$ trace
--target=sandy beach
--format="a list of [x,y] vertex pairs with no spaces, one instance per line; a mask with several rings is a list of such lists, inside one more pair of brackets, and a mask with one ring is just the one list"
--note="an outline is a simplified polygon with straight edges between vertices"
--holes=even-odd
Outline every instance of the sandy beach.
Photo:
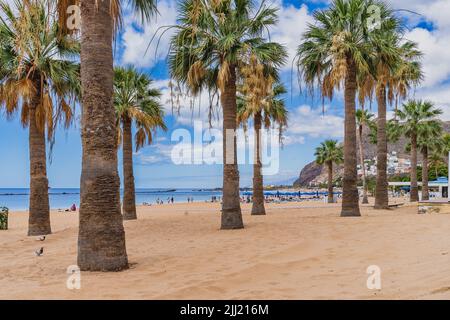
[[[362,207],[362,218],[339,218],[339,205],[327,205],[321,202],[268,204],[268,216],[249,216],[249,205],[243,205],[245,230],[219,231],[219,204],[194,203],[143,207],[138,208],[139,220],[125,222],[130,269],[119,273],[81,273],[81,290],[70,290],[66,288],[67,267],[76,264],[78,214],[52,212],[53,233],[43,243],[32,237],[26,237],[27,212],[13,212],[10,216],[10,230],[0,232],[0,299],[243,299],[432,299],[450,298],[450,275],[447,270],[450,263],[450,221],[447,215],[431,214],[419,215],[415,206],[405,206],[391,211],[376,211],[369,207]],[[365,271],[370,264],[381,268],[382,290],[368,290],[366,284],[368,275]],[[33,252],[42,245],[45,254],[38,258]]]

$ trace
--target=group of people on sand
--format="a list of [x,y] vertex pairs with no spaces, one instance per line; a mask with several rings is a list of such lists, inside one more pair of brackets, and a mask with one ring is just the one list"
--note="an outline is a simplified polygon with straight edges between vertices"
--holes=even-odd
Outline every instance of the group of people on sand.
[[[168,197],[167,199],[167,203],[169,204],[172,203],[173,205],[174,201],[174,198],[172,197]],[[161,205],[164,204],[164,200],[158,198],[156,201],[156,205],[157,204]]]

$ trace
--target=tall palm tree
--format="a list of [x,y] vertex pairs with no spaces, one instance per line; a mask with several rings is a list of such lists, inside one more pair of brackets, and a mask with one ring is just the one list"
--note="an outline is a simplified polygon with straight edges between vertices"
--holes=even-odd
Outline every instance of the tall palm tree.
[[358,130],[359,149],[360,161],[362,170],[363,192],[363,198],[362,203],[367,205],[368,201],[368,196],[365,161],[363,146],[363,130],[365,126],[369,127],[369,128],[373,126],[372,119],[374,115],[368,111],[363,109],[358,109],[356,112],[356,118]]
[[287,125],[288,117],[288,112],[286,108],[284,100],[281,96],[287,92],[286,88],[280,83],[275,83],[269,94],[261,100],[259,104],[255,106],[244,97],[238,97],[238,102],[237,119],[239,124],[245,124],[251,118],[253,118],[255,141],[255,147],[253,171],[253,197],[251,215],[265,215],[263,179],[261,157],[261,129],[263,124],[267,130],[273,124],[277,125],[280,132],[280,137],[283,130]]
[[321,165],[326,165],[328,170],[328,203],[333,203],[334,194],[333,187],[333,164],[341,164],[343,161],[343,147],[338,144],[338,141],[334,140],[327,140],[321,143],[320,147],[317,147],[315,152],[316,162]]
[[172,77],[182,85],[186,86],[191,94],[197,94],[203,89],[209,90],[213,96],[218,91],[223,113],[223,193],[221,225],[221,229],[236,229],[244,227],[239,200],[239,174],[237,162],[236,141],[236,128],[237,106],[236,101],[237,81],[240,76],[240,66],[247,57],[254,55],[259,60],[277,67],[284,63],[285,50],[283,46],[276,43],[266,41],[262,37],[269,27],[275,24],[277,20],[277,10],[266,6],[264,0],[257,8],[252,0],[221,0],[215,1],[193,0],[186,0],[181,2],[179,9],[179,24],[171,27],[177,29],[172,41],[169,63]]
[[399,31],[398,24],[393,24],[394,27],[386,41],[378,41],[376,61],[377,69],[376,93],[378,108],[378,114],[377,125],[378,129],[377,146],[377,179],[375,195],[375,209],[387,209],[389,206],[387,174],[387,138],[386,123],[387,101],[392,102],[395,98],[395,105],[397,111],[399,99],[405,99],[410,88],[418,84],[423,77],[419,60],[422,56],[421,52],[417,49],[417,44],[408,40],[400,45]]
[[417,160],[418,140],[419,134],[423,131],[425,126],[435,126],[437,121],[437,117],[442,114],[442,110],[434,108],[433,102],[416,100],[411,100],[402,105],[402,109],[395,111],[399,120],[399,128],[401,133],[410,139],[411,149],[411,180],[410,201],[415,202],[419,201],[417,177]]
[[422,155],[422,201],[429,200],[429,151],[434,149],[432,148],[438,145],[437,144],[442,134],[442,126],[441,122],[437,121],[429,121],[420,126],[418,133],[418,142],[417,140],[418,147]]
[[133,156],[132,125],[134,121],[136,129],[135,138],[136,152],[147,143],[151,145],[156,128],[167,129],[164,122],[164,113],[161,105],[159,101],[161,94],[159,90],[150,88],[152,81],[148,75],[142,73],[131,67],[126,68],[118,67],[115,69],[114,84],[114,106],[116,111],[117,125],[123,148],[123,176],[124,180],[123,211],[123,216],[125,220],[130,220],[137,219],[135,200],[135,187],[133,169]]
[[156,0],[105,0],[101,1],[85,0],[52,0],[57,1],[59,8],[59,20],[62,26],[66,25],[68,15],[67,10],[69,5],[74,4],[79,5],[81,10],[81,74],[82,98],[82,145],[83,149],[81,181],[80,188],[81,196],[78,247],[78,265],[82,271],[116,271],[128,268],[128,261],[125,242],[125,235],[120,207],[120,184],[117,166],[117,140],[116,119],[113,104],[113,52],[112,47],[115,31],[121,26],[121,5],[128,3],[134,11],[141,14],[143,20],[149,20],[156,12]]
[[79,53],[79,43],[69,36],[59,37],[58,25],[51,18],[55,10],[54,6],[49,6],[43,1],[2,1],[0,3],[0,40],[0,104],[5,106],[8,117],[20,111],[22,125],[29,128],[30,184],[29,219],[28,230],[28,236],[45,235],[51,233],[48,188],[49,189],[46,166],[46,128],[48,140],[53,141],[56,123],[60,120],[64,120],[65,127],[70,126],[72,119],[72,104],[79,93],[79,66],[74,60]]
[[[355,102],[357,87],[357,75],[362,74],[374,73],[373,60],[374,49],[381,36],[391,29],[393,14],[382,1],[362,0],[333,0],[329,8],[324,10],[317,10],[314,14],[315,23],[309,25],[307,30],[303,37],[304,41],[297,49],[297,63],[300,77],[312,91],[317,84],[323,98],[332,99],[334,91],[344,85],[345,117],[344,160],[343,197],[341,216],[360,216],[359,200],[357,185],[357,154],[355,110]],[[371,9],[374,5],[379,8],[380,16],[379,24],[374,29],[371,23]]]

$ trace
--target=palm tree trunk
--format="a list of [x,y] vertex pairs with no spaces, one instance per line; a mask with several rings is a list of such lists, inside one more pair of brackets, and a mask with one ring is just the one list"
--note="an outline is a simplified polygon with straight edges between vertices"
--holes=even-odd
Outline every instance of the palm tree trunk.
[[368,204],[368,194],[366,176],[366,172],[364,160],[364,156],[362,140],[363,138],[363,127],[361,124],[359,127],[359,147],[360,159],[362,171],[363,192],[363,198],[362,203],[364,204]]
[[130,118],[126,117],[122,122],[123,128],[123,174],[124,184],[123,207],[123,216],[125,220],[133,220],[137,219],[136,211],[135,198],[135,185],[133,171],[133,160],[132,155],[133,151],[132,140],[132,133],[131,131],[132,123]]
[[223,113],[223,194],[221,224],[221,229],[239,229],[244,227],[241,213],[239,191],[239,174],[237,160],[236,123],[237,108],[236,101],[236,65],[230,65],[228,78],[225,82],[223,90],[220,95],[220,97]]
[[375,203],[375,209],[389,209],[388,189],[387,168],[387,155],[388,149],[387,145],[386,122],[386,113],[387,109],[386,102],[386,87],[380,84],[377,90],[378,117],[377,130],[377,175],[376,180]]
[[333,163],[332,161],[328,161],[327,163],[328,173],[328,179],[327,183],[328,191],[328,203],[334,203],[334,199],[333,180]]
[[261,142],[261,123],[262,121],[261,112],[257,112],[254,117],[255,141],[255,153],[254,155],[255,159],[253,169],[253,199],[251,215],[265,215],[264,197],[263,182],[262,169],[260,144]]
[[359,201],[359,196],[357,186],[357,167],[356,118],[356,106],[355,102],[356,96],[356,66],[352,58],[348,57],[347,60],[347,73],[345,81],[345,127],[344,150],[344,166],[343,189],[343,196],[341,216],[360,216]]
[[410,200],[411,202],[415,202],[419,201],[418,189],[417,174],[417,136],[418,135],[414,134],[411,137],[411,181]]
[[118,271],[128,268],[128,261],[125,242],[125,235],[120,207],[120,183],[117,166],[117,135],[112,97],[113,97],[113,65],[112,46],[113,22],[110,13],[110,1],[103,1],[81,0],[81,16],[82,20],[81,45],[82,120],[82,148],[81,199],[79,221],[78,254],[78,266],[85,271]]
[[[37,127],[36,110],[39,106],[40,102],[40,94],[37,94],[30,105],[29,116],[29,145],[30,167],[30,184],[29,213],[28,236],[37,236],[51,234],[50,213],[49,205],[48,184],[46,165],[46,153],[45,128]],[[36,92],[40,93],[41,89],[40,78],[34,81]]]
[[429,200],[429,179],[428,174],[429,176],[428,167],[428,146],[427,148],[426,146],[422,148],[422,159],[423,157],[422,166],[422,201],[426,201]]

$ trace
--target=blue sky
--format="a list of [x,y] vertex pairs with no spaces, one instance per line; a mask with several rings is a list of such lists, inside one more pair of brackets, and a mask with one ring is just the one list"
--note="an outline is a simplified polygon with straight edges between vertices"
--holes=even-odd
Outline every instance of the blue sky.
[[[166,108],[166,119],[169,129],[167,133],[159,132],[154,145],[145,148],[134,155],[136,187],[160,188],[189,187],[220,187],[222,182],[222,167],[218,165],[174,165],[169,156],[175,142],[170,141],[172,132],[178,128],[185,128],[192,132],[192,119],[202,121],[207,128],[207,99],[198,100],[194,113],[189,108],[189,98],[182,102],[180,115],[172,114],[167,86],[169,77],[164,59],[168,48],[168,36],[162,39],[158,50],[152,45],[148,53],[144,55],[146,45],[158,26],[175,23],[175,0],[160,0],[158,3],[161,14],[153,24],[141,27],[133,16],[125,15],[124,27],[119,38],[116,53],[116,65],[133,64],[151,75],[155,80],[155,85],[163,91],[163,102]],[[294,89],[285,96],[290,115],[289,127],[285,133],[285,144],[280,153],[280,165],[279,174],[265,177],[266,183],[288,183],[294,180],[303,166],[312,160],[315,147],[326,138],[342,139],[343,129],[343,103],[340,92],[332,103],[327,103],[325,115],[322,115],[322,106],[320,101],[312,101],[299,93],[295,77],[292,81],[290,66],[283,68],[282,78],[290,92],[291,83]],[[394,8],[412,10],[423,15],[421,16],[406,14],[410,28],[406,35],[408,39],[417,41],[426,55],[423,62],[426,76],[423,86],[415,92],[415,97],[433,99],[445,112],[444,119],[450,119],[450,98],[448,94],[450,87],[450,58],[448,54],[448,45],[450,41],[450,1],[446,0],[417,1],[416,0],[389,1]],[[25,187],[29,184],[28,131],[20,126],[17,116],[12,121],[8,121],[0,114],[0,149],[2,153],[0,157],[0,187]],[[48,167],[49,182],[52,187],[78,187],[81,168],[81,157],[80,124],[78,120],[70,130],[58,129],[56,141]],[[312,21],[311,13],[315,8],[327,6],[328,0],[294,1],[281,1],[274,0],[274,4],[280,7],[280,22],[278,27],[271,31],[272,40],[279,41],[287,46],[291,56],[299,42],[307,22]],[[251,165],[241,166],[241,186],[250,186],[252,174]],[[121,163],[121,154],[119,150],[119,164]],[[123,169],[119,166],[119,173]]]

